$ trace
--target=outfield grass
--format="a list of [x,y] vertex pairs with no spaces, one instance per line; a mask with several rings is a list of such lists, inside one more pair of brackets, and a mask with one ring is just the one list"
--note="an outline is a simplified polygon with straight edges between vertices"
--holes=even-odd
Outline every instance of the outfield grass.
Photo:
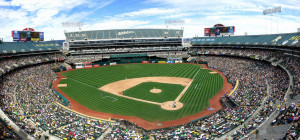
[[[142,83],[129,89],[122,93],[124,95],[140,99],[156,102],[161,103],[168,101],[174,101],[176,98],[181,92],[185,87],[181,85],[175,84],[171,84],[152,82],[144,82],[146,83]],[[155,87],[156,89],[160,89],[163,91],[160,93],[152,93],[149,91]]]
[[[218,74],[210,74],[211,70],[203,69],[201,65],[183,64],[129,64],[127,65],[120,65],[96,68],[88,69],[81,69],[63,73],[61,74],[68,79],[63,79],[60,83],[67,83],[69,87],[59,87],[62,91],[79,103],[90,109],[107,113],[139,117],[151,122],[158,121],[164,121],[177,119],[197,113],[205,109],[208,105],[208,100],[211,98],[221,90],[223,86],[223,78]],[[150,104],[125,98],[108,93],[99,90],[99,88],[107,84],[121,80],[133,78],[144,77],[151,76],[160,76],[181,77],[195,79],[184,95],[180,100],[185,106],[179,110],[171,111],[167,111],[163,109],[158,105]]]

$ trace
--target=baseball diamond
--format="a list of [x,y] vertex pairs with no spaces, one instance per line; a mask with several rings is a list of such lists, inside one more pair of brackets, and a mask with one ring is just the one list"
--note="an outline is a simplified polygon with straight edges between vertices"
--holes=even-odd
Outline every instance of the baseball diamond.
[[[63,94],[75,101],[70,100],[72,105],[72,109],[80,112],[80,108],[73,108],[74,104],[79,104],[93,111],[94,116],[97,111],[99,113],[105,113],[114,115],[121,116],[136,117],[142,120],[150,123],[171,121],[176,120],[200,113],[200,112],[205,110],[208,106],[215,106],[208,101],[222,90],[223,94],[225,93],[223,89],[224,81],[228,83],[220,74],[211,74],[212,70],[204,68],[206,66],[193,64],[126,64],[124,65],[107,66],[98,68],[82,69],[75,70],[59,73],[66,79],[59,79],[61,84],[67,84],[67,87],[58,87]],[[181,105],[180,109],[175,110],[171,108],[167,111],[163,106],[164,102],[176,101]],[[149,91],[154,88],[162,89],[162,93],[158,94],[154,94]],[[116,82],[121,84],[113,86],[109,86]],[[165,125],[163,126],[156,126],[159,127],[166,127],[170,125]],[[230,91],[229,87],[226,93]],[[192,119],[198,119],[196,116]],[[151,78],[148,74],[151,73]],[[109,88],[102,88],[107,86]],[[126,117],[122,117],[121,118],[126,119]],[[127,81],[125,83],[121,81]],[[147,129],[146,125],[144,128]],[[214,103],[218,104],[219,102]]]

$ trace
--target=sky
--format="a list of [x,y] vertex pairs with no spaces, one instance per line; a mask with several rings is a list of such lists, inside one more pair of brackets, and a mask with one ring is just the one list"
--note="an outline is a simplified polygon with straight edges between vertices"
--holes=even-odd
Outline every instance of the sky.
[[[279,33],[285,33],[296,32],[300,25],[300,0],[0,0],[0,37],[5,41],[12,41],[11,30],[21,30],[25,28],[34,28],[36,31],[45,32],[45,40],[65,40],[64,31],[78,31],[79,27],[63,27],[61,23],[68,22],[80,22],[83,24],[80,30],[123,29],[132,28],[136,29],[141,28],[184,29],[184,38],[189,38],[197,36],[204,36],[204,28],[211,27],[216,24],[220,23],[226,26],[235,26],[235,35],[243,35],[246,33],[249,35]],[[278,6],[282,6],[282,12],[271,15],[263,15],[263,10]],[[180,25],[166,25],[165,20],[184,20],[184,24]]]

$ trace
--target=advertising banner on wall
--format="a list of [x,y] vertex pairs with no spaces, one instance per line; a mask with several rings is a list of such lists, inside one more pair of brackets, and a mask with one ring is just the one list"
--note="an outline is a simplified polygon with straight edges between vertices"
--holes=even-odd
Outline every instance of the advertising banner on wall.
[[19,41],[19,31],[12,31],[13,39],[13,41]]
[[116,65],[118,63],[114,62],[111,62],[110,65]]
[[234,35],[235,29],[235,27],[233,26],[229,26],[228,29],[228,34],[230,35]]
[[94,66],[92,65],[85,65],[84,68],[92,68]]
[[94,67],[100,67],[100,64],[96,64],[94,65],[92,66]]
[[44,41],[44,33],[43,32],[39,32],[39,41]]
[[204,28],[204,36],[209,36],[209,28]]
[[216,30],[215,35],[220,35],[220,27],[216,27]]
[[72,67],[68,67],[65,69],[70,70],[72,69]]

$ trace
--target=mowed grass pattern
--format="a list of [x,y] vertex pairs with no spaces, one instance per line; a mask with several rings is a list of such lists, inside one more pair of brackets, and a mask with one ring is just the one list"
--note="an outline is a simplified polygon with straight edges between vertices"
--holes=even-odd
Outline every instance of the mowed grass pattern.
[[[166,101],[174,101],[176,98],[185,87],[181,85],[175,84],[171,84],[152,82],[144,82],[146,83],[142,83],[129,89],[122,93],[124,95],[140,99],[151,101],[155,102],[162,103]],[[155,87],[156,89],[160,89],[163,91],[160,93],[152,93],[149,91]]]
[[[201,65],[183,64],[129,64],[127,65],[120,65],[96,68],[88,69],[81,69],[63,73],[61,74],[68,78],[63,80],[60,83],[67,83],[69,87],[61,87],[60,89],[69,96],[79,103],[93,110],[107,113],[139,117],[151,122],[172,120],[195,114],[205,109],[208,105],[209,100],[223,88],[223,78],[218,74],[210,74],[211,70],[203,69]],[[167,111],[156,105],[133,100],[125,98],[108,93],[99,90],[100,87],[113,82],[126,79],[142,77],[149,77],[152,76],[160,76],[181,77],[195,79],[180,101],[184,104],[184,107],[179,110],[173,111]]]

